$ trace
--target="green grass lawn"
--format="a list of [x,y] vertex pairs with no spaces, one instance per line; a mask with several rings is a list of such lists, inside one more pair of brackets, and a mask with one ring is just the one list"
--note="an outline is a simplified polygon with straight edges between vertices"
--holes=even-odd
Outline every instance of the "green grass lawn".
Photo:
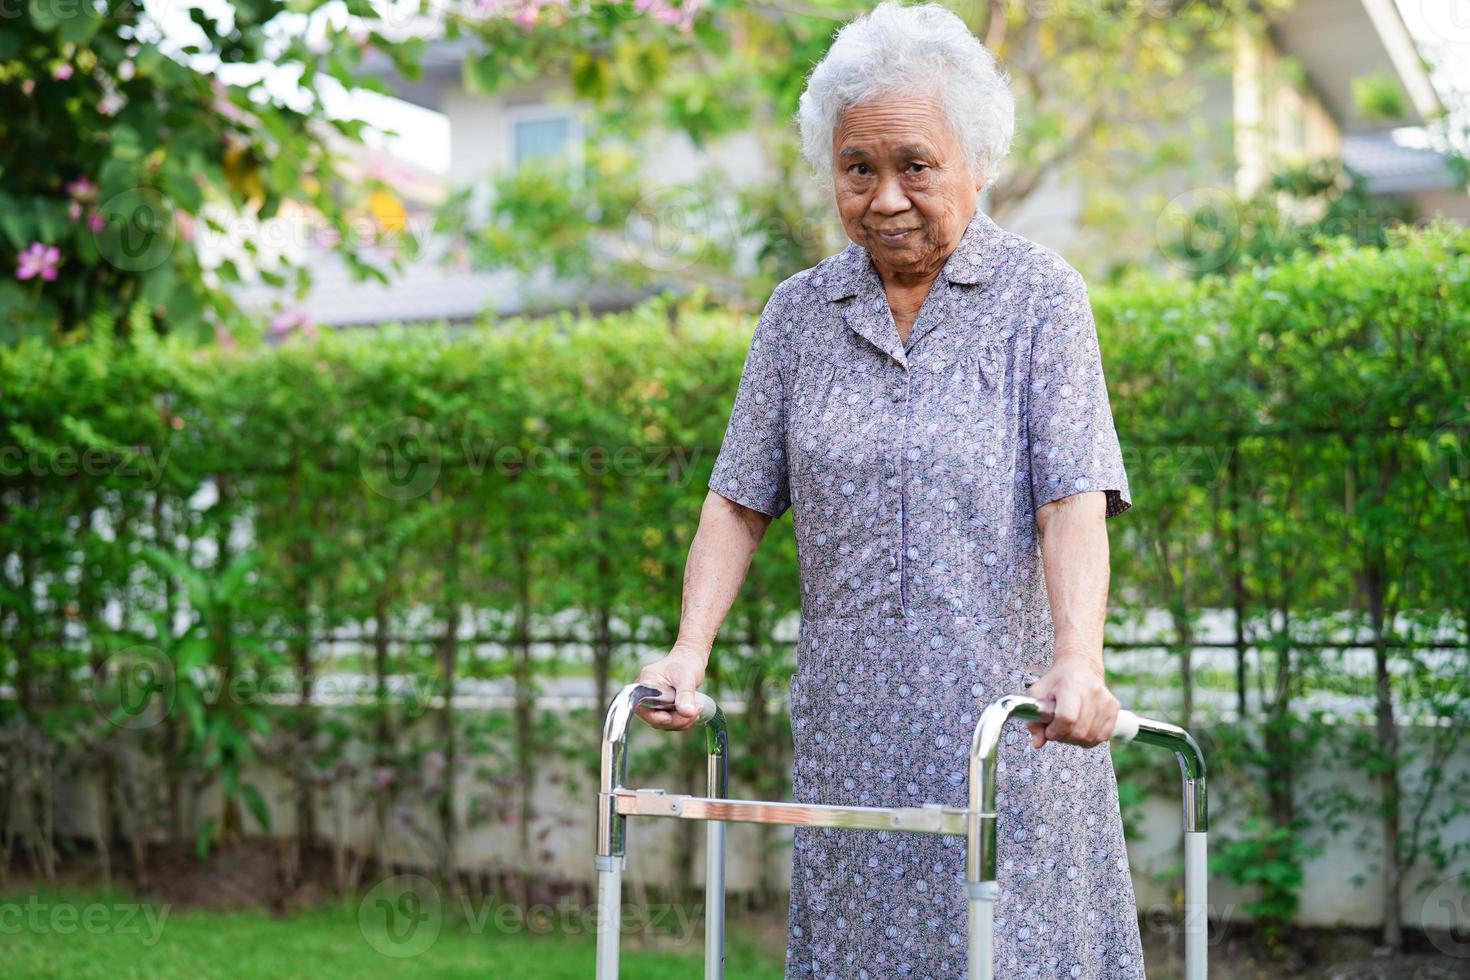
[[[535,980],[586,980],[593,974],[593,934],[573,915],[526,929],[513,918],[488,914],[432,917],[420,932],[401,927],[390,939],[382,922],[344,902],[276,917],[261,911],[181,911],[142,903],[121,894],[0,895],[0,974],[5,977],[128,978],[312,978],[414,977]],[[702,977],[702,939],[698,931],[670,929],[655,948],[640,948],[639,937],[628,935],[623,944],[621,977],[672,980]],[[726,952],[729,980],[779,980],[781,964],[734,936]]]

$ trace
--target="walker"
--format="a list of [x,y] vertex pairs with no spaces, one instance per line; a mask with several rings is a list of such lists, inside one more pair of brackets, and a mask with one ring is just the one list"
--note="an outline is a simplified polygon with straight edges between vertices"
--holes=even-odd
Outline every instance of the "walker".
[[[672,709],[672,691],[636,683],[623,687],[607,711],[601,746],[601,780],[597,812],[597,849],[598,895],[596,980],[618,980],[622,873],[624,867],[626,818],[632,815],[707,820],[705,980],[720,980],[724,972],[725,822],[737,822],[962,835],[967,837],[968,980],[993,980],[993,914],[999,891],[997,872],[996,759],[1004,724],[1011,719],[1048,722],[1051,717],[1037,700],[1016,694],[1001,697],[982,712],[972,738],[967,809],[937,805],[883,808],[728,799],[728,732],[723,712],[707,694],[696,693],[707,744],[708,796],[669,794],[661,789],[636,789],[627,787],[627,729],[637,707],[646,701],[661,709]],[[1207,829],[1205,760],[1196,740],[1184,729],[1121,710],[1112,740],[1139,741],[1173,750],[1181,769],[1185,878],[1185,980],[1205,980],[1207,973]]]

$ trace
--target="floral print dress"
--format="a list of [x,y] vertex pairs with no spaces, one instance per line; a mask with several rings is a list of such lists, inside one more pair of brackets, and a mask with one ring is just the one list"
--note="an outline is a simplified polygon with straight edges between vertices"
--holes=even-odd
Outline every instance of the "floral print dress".
[[[924,301],[906,343],[901,342],[879,277],[865,249],[855,244],[778,285],[758,321],[709,487],[729,499],[775,517],[791,509],[800,565],[801,621],[791,696],[795,801],[872,806],[967,805],[968,749],[979,710],[1003,694],[1023,691],[1049,666],[1054,638],[1035,520],[1037,507],[1066,495],[1101,489],[1109,518],[1131,506],[1085,283],[1055,252],[1002,229],[978,210]],[[1000,900],[996,912],[996,977],[1126,980],[1145,976],[1112,760],[1105,745],[1088,750],[1055,742],[1035,750],[1022,723],[1013,720],[1004,735],[998,774]],[[797,827],[794,840],[786,977],[819,980],[955,980],[967,974],[964,837]]]

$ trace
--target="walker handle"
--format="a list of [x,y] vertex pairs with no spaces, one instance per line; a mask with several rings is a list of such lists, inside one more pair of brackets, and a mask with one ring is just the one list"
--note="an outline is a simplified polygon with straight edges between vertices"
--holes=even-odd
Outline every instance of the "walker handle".
[[[1133,741],[1140,731],[1141,718],[1129,709],[1120,709],[1117,716],[1114,729],[1109,741],[1114,743],[1125,744]],[[1052,713],[1049,709],[1053,703],[1050,698],[1042,702],[1041,717],[1036,720],[1043,725],[1051,723]]]
[[[669,686],[641,684],[637,690],[639,706],[660,710],[675,711],[675,692]],[[704,722],[715,716],[717,705],[713,698],[703,692],[695,691],[695,697],[698,710],[697,721]]]
[[1125,744],[1133,741],[1140,731],[1140,717],[1128,709],[1119,709],[1114,730],[1109,741]]

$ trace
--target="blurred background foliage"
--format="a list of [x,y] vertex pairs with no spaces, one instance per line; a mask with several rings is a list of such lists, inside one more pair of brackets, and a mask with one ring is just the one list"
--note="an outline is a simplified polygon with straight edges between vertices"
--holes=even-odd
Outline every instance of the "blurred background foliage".
[[[545,74],[563,75],[592,110],[578,163],[528,165],[496,177],[489,216],[476,215],[466,188],[437,211],[433,231],[460,237],[477,265],[684,289],[621,314],[274,337],[235,305],[230,289],[249,274],[303,291],[306,267],[274,260],[256,244],[261,224],[298,205],[356,275],[384,281],[420,247],[393,188],[351,169],[340,148],[364,139],[368,123],[329,111],[325,90],[387,90],[363,60],[380,51],[406,80],[420,77],[425,47],[362,2],[236,2],[222,18],[190,8],[199,39],[180,50],[156,31],[144,3],[32,0],[0,30],[0,269],[0,369],[0,672],[14,697],[0,701],[0,876],[18,862],[51,879],[71,842],[58,828],[59,786],[83,776],[103,787],[94,843],[108,877],[115,843],[138,882],[149,879],[150,844],[162,837],[204,854],[291,813],[296,872],[323,815],[373,814],[373,843],[362,853],[335,837],[335,885],[351,891],[367,861],[391,869],[396,841],[414,840],[443,882],[462,877],[459,840],[486,821],[514,824],[522,899],[546,852],[532,832],[537,772],[553,757],[585,764],[596,713],[543,714],[536,699],[558,677],[587,675],[599,704],[676,631],[684,559],[758,306],[773,284],[833,251],[831,208],[807,175],[790,121],[805,74],[860,4],[663,0],[439,6],[447,35],[481,42],[463,68],[466,92],[488,95]],[[1469,729],[1470,558],[1466,440],[1470,435],[1470,239],[1463,228],[1399,228],[1414,216],[1340,165],[1317,164],[1279,173],[1249,198],[1221,192],[1175,207],[1155,270],[1121,258],[1092,292],[1113,402],[1139,504],[1115,530],[1111,636],[1165,626],[1135,648],[1168,652],[1167,670],[1119,668],[1116,684],[1205,732],[1234,821],[1214,854],[1215,872],[1251,890],[1250,913],[1280,948],[1301,898],[1305,863],[1356,814],[1374,818],[1361,850],[1386,891],[1383,941],[1398,947],[1409,883],[1463,866],[1467,790],[1449,768]],[[1002,223],[1063,171],[1109,174],[1090,191],[1089,212],[1122,222],[1109,193],[1187,159],[1197,88],[1189,72],[1284,2],[1162,0],[1147,17],[1119,18],[1112,4],[1077,4],[1061,19],[1035,4],[976,2],[955,7],[1010,71],[1020,125],[1011,159],[985,205]],[[793,662],[779,629],[798,610],[794,547],[787,518],[768,535],[711,663],[711,690],[741,699],[739,779],[764,798],[785,795],[786,719],[776,705]],[[727,135],[755,132],[775,170],[758,184],[642,172],[639,141],[666,128],[708,148]],[[628,247],[630,226],[658,231],[678,211],[678,253],[663,265]],[[453,695],[492,680],[510,685],[511,711],[462,711]],[[1304,772],[1326,766],[1367,775],[1372,794],[1304,787]],[[1401,115],[1394,86],[1368,76],[1353,93],[1366,115]],[[1157,788],[1157,767],[1122,756],[1125,802]],[[317,697],[325,676],[365,677],[368,695],[344,705]],[[296,79],[289,99],[267,80],[218,70],[259,64]],[[695,773],[700,757],[670,743],[662,761]],[[292,788],[284,801],[267,796],[256,777],[269,770]],[[1205,617],[1224,611],[1234,637],[1210,641]],[[211,258],[209,237],[240,245]]]
[[[467,254],[480,264],[641,283],[706,281],[724,298],[756,304],[774,283],[832,251],[831,207],[812,188],[790,122],[806,72],[820,58],[837,27],[864,8],[853,3],[623,2],[395,6],[391,20],[370,3],[232,3],[226,16],[189,9],[198,37],[182,45],[163,34],[141,0],[72,9],[60,0],[34,0],[0,38],[0,266],[36,270],[23,279],[0,278],[0,341],[29,332],[184,330],[204,341],[260,330],[232,301],[229,287],[246,275],[305,291],[308,267],[263,253],[255,239],[286,202],[310,208],[312,241],[335,249],[355,276],[384,281],[421,247],[383,181],[345,170],[341,146],[361,141],[369,121],[330,111],[324,91],[389,91],[363,64],[367,52],[380,52],[404,79],[420,78],[425,43],[401,26],[433,12],[448,39],[473,37],[481,47],[462,64],[467,92],[487,95],[534,76],[563,75],[590,108],[584,155],[576,168],[527,167],[496,179],[490,220],[474,218],[462,188],[440,210],[434,230],[463,234]],[[1198,95],[1187,69],[1284,4],[1279,0],[1182,1],[1142,18],[1119,18],[1104,5],[1084,4],[1058,18],[1024,4],[974,3],[957,9],[1008,68],[1018,105],[1015,148],[986,205],[999,221],[1024,203],[1048,177],[1068,168],[1142,182],[1178,160],[1193,137],[1169,124],[1188,117]],[[672,173],[642,178],[634,165],[639,141],[656,127],[686,135],[701,147],[732,133],[755,132],[774,168],[767,180],[731,193],[715,174],[693,185]],[[698,259],[677,274],[629,259],[625,238],[630,222],[664,222],[683,194]],[[219,258],[205,258],[208,237],[239,244]],[[254,73],[218,71],[258,65]]]
[[[379,265],[358,260],[366,241],[361,216],[378,181],[343,181],[328,133],[356,142],[365,123],[327,113],[320,93],[329,80],[348,88],[374,86],[356,71],[366,45],[376,45],[412,73],[421,41],[390,42],[372,26],[342,26],[311,13],[328,4],[257,1],[230,4],[218,19],[197,7],[188,11],[201,41],[182,46],[168,43],[144,3],[113,0],[96,5],[35,0],[8,13],[0,39],[0,266],[25,268],[20,256],[54,250],[33,277],[0,277],[0,342],[30,333],[127,332],[142,327],[212,342],[216,328],[249,329],[225,287],[239,280],[243,264],[275,284],[301,278],[302,268],[262,266],[255,232],[289,200],[306,203],[319,215],[321,241],[330,242],[360,275],[384,278]],[[274,93],[263,70],[253,82],[225,84],[210,69],[246,63],[294,71],[299,93],[287,102]],[[209,235],[239,244],[239,251],[205,268],[198,245]],[[310,20],[313,32],[286,30]]]
[[[558,720],[533,710],[544,683],[567,672],[591,677],[600,703],[677,629],[682,566],[748,341],[749,318],[705,310],[698,298],[609,316],[299,337],[280,344],[211,349],[151,334],[58,347],[36,338],[0,351],[0,423],[10,440],[0,473],[0,665],[17,698],[0,704],[4,846],[52,867],[56,772],[100,769],[113,794],[103,835],[141,842],[160,828],[206,848],[268,818],[246,768],[275,768],[292,782],[298,836],[312,833],[313,800],[346,798],[379,814],[382,836],[416,806],[441,875],[455,877],[455,839],[466,830],[449,773],[472,766],[486,806],[529,829],[535,772],[551,751],[587,744],[596,714]],[[1216,869],[1259,891],[1252,914],[1283,929],[1292,916],[1304,860],[1331,826],[1307,813],[1376,811],[1379,832],[1364,845],[1395,895],[1412,875],[1452,866],[1466,844],[1449,832],[1470,787],[1434,783],[1467,732],[1470,606],[1464,440],[1470,358],[1470,239],[1464,229],[1439,226],[1400,235],[1385,250],[1329,239],[1269,268],[1193,281],[1146,278],[1093,290],[1109,384],[1140,506],[1114,528],[1113,633],[1164,610],[1165,632],[1135,645],[1173,652],[1169,671],[1116,669],[1114,683],[1209,736],[1224,802],[1248,819],[1221,841]],[[799,609],[789,516],[774,524],[713,655],[710,690],[746,701],[741,758],[780,795],[785,719],[764,709],[792,664],[777,627]],[[1298,780],[1325,759],[1371,774],[1373,799],[1311,799]],[[436,696],[495,677],[510,681],[518,707],[495,723]],[[313,678],[345,670],[371,679],[370,696],[347,708],[312,703]],[[1202,616],[1228,609],[1237,638],[1203,659]],[[207,696],[231,681],[282,694],[276,701]],[[148,790],[127,777],[142,760],[165,776]],[[326,654],[341,637],[356,637],[355,653]],[[391,687],[401,677],[415,678],[414,699]]]

